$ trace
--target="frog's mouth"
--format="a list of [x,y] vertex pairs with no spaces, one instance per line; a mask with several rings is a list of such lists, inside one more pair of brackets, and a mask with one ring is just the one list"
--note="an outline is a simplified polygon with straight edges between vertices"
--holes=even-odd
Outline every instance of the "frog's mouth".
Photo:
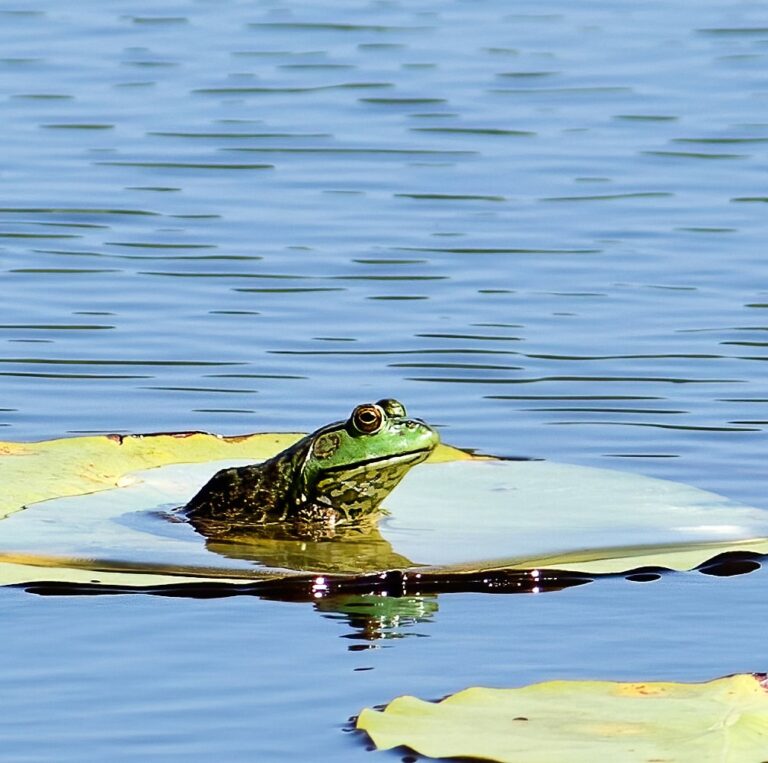
[[349,473],[354,473],[360,470],[365,470],[370,466],[379,467],[384,467],[409,464],[414,465],[426,459],[434,448],[422,448],[404,453],[388,456],[375,457],[359,461],[354,464],[349,464],[330,467],[323,470],[323,474],[346,472]]

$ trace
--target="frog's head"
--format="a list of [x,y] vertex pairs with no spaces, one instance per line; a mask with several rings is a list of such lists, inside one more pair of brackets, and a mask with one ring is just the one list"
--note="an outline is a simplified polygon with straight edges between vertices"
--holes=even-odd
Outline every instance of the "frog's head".
[[358,405],[347,420],[323,427],[307,438],[309,442],[300,469],[300,497],[331,506],[343,517],[353,521],[374,513],[381,502],[400,481],[411,467],[425,460],[440,441],[437,432],[420,420],[408,417],[404,406],[398,400],[384,399],[376,403]]

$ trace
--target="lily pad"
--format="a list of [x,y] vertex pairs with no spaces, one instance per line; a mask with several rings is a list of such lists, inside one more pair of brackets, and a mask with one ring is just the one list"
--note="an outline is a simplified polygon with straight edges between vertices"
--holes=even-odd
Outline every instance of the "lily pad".
[[[271,457],[304,435],[297,433],[259,433],[228,437],[198,432],[133,435],[110,435],[67,438],[36,442],[0,442],[0,586],[41,580],[128,586],[149,586],[206,580],[240,582],[297,574],[298,569],[271,569],[263,565],[255,571],[250,562],[225,559],[205,549],[203,540],[186,525],[172,525],[151,514],[153,507],[183,504],[216,470],[226,465],[253,463]],[[430,463],[470,459],[471,455],[450,446],[439,445],[430,456]],[[281,558],[291,544],[277,546]]]
[[[236,436],[222,436],[199,432],[181,432],[138,435],[109,435],[66,438],[35,442],[0,442],[0,484],[4,485],[0,497],[0,517],[6,516],[30,504],[52,498],[90,493],[119,486],[124,476],[134,472],[170,464],[208,462],[224,459],[246,459],[253,462],[269,458],[304,436],[297,433],[259,433]],[[434,461],[465,459],[471,457],[455,448],[440,445],[430,458]]]
[[741,674],[699,684],[658,682],[620,683],[601,681],[551,681],[513,689],[468,688],[435,704],[405,695],[394,700],[382,711],[364,708],[357,721],[357,728],[366,731],[380,750],[403,745],[432,758],[467,757],[509,763],[591,763],[602,760],[642,763],[649,761],[673,761],[677,763],[764,763],[768,746],[768,682],[765,675]]
[[647,566],[689,570],[726,551],[768,552],[768,513],[683,484],[626,473],[538,461],[508,461],[476,458],[442,445],[428,462],[414,468],[384,503],[389,513],[373,528],[351,528],[332,541],[306,541],[255,534],[207,541],[185,522],[173,521],[172,509],[186,503],[218,468],[266,459],[295,439],[297,435],[264,434],[232,438],[195,434],[73,438],[59,441],[0,444],[0,481],[6,490],[0,500],[0,581],[66,580],[143,585],[205,579],[239,582],[307,574],[353,575],[393,569],[452,573],[524,569],[554,569],[593,574],[625,572]]

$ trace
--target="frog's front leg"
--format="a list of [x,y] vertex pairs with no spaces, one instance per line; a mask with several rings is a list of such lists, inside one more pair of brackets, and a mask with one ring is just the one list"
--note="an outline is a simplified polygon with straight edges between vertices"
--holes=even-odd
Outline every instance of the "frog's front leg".
[[316,501],[304,503],[296,513],[294,519],[294,525],[296,532],[300,537],[312,540],[322,540],[335,538],[335,528],[338,521],[338,513],[331,505]]

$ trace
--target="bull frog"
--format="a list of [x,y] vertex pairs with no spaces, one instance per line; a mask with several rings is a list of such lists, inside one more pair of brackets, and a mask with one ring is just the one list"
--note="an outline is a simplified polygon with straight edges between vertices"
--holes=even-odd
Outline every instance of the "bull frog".
[[316,537],[317,527],[333,530],[337,524],[353,524],[376,516],[381,503],[412,467],[426,459],[439,442],[438,434],[421,420],[409,418],[402,403],[393,399],[382,399],[377,402],[357,405],[347,420],[329,424],[306,436],[282,452],[262,463],[219,470],[182,510],[195,527],[209,536],[211,528],[280,523],[293,526],[300,536]]

